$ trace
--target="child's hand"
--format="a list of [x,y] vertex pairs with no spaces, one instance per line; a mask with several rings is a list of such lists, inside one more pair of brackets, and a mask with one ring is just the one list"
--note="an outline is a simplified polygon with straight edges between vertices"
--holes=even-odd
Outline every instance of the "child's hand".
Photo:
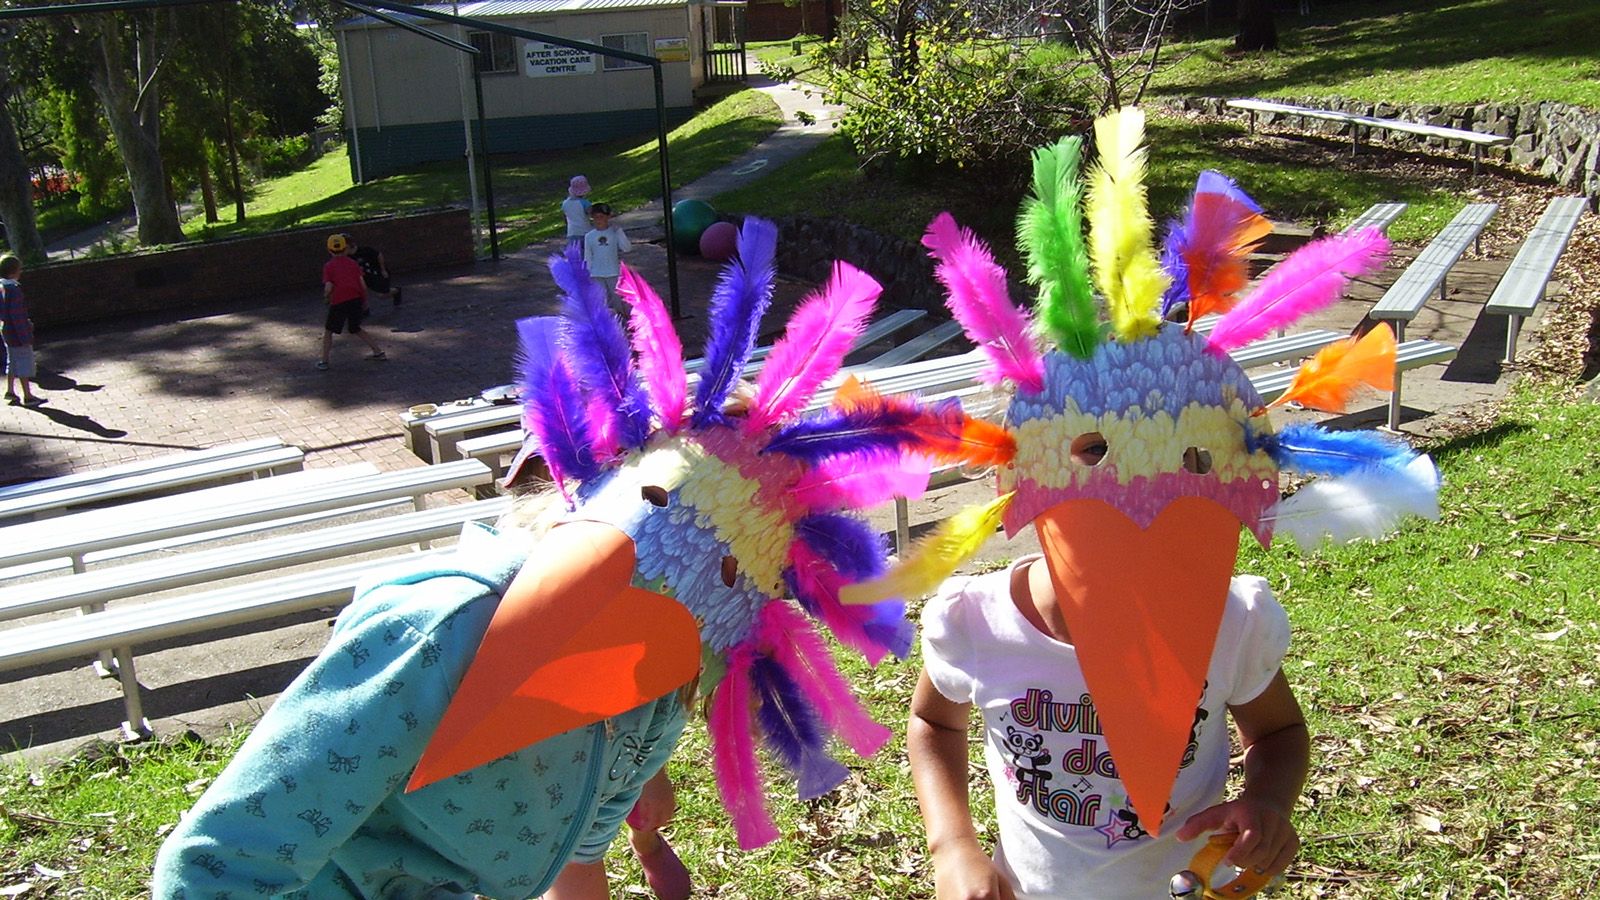
[[933,858],[936,886],[936,897],[940,900],[1016,900],[1011,886],[999,872],[990,857],[974,842],[963,842],[936,853]]
[[652,832],[667,825],[675,813],[675,791],[664,767],[646,782],[636,803],[626,819],[629,826],[639,831]]
[[1210,807],[1190,817],[1177,831],[1176,836],[1179,841],[1188,841],[1208,832],[1231,832],[1237,836],[1224,861],[1240,869],[1252,869],[1260,874],[1275,876],[1286,868],[1299,850],[1300,841],[1288,814],[1272,804],[1242,796],[1235,800]]

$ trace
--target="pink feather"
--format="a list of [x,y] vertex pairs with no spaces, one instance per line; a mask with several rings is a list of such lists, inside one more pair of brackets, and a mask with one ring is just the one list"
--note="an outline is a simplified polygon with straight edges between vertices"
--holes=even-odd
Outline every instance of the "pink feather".
[[882,287],[869,275],[843,261],[836,262],[829,282],[818,292],[808,297],[791,317],[781,340],[774,346],[758,378],[750,413],[744,423],[745,434],[754,434],[804,407],[820,384],[836,371],[856,338],[861,334]]
[[1249,296],[1220,318],[1208,337],[1207,350],[1220,355],[1294,322],[1335,302],[1350,279],[1381,269],[1390,244],[1378,229],[1365,229],[1350,234],[1331,235],[1303,246],[1272,270]]
[[803,616],[787,603],[779,601],[766,604],[761,611],[759,641],[805,692],[831,730],[862,757],[872,756],[891,736],[890,729],[873,720],[857,699],[835,666],[829,651]]
[[897,497],[917,499],[924,493],[932,468],[932,460],[919,454],[902,454],[892,451],[829,457],[805,471],[790,490],[791,496],[808,510],[863,509]]
[[686,375],[683,363],[681,341],[672,324],[666,308],[659,296],[645,280],[623,263],[620,270],[617,288],[619,294],[632,308],[629,321],[631,345],[638,359],[638,368],[644,376],[644,385],[665,431],[675,432],[683,421],[687,394]]
[[752,657],[751,649],[742,645],[730,651],[727,672],[713,695],[708,713],[708,725],[713,751],[713,769],[725,807],[729,810],[740,847],[747,850],[765,846],[780,836],[765,807],[752,727],[752,695],[749,673]]
[[1043,366],[1040,353],[1031,333],[1031,318],[1009,299],[1005,270],[996,263],[987,247],[969,230],[957,224],[953,216],[946,212],[938,215],[930,224],[922,240],[937,263],[935,274],[948,290],[947,305],[973,341],[983,348],[993,367],[982,376],[987,383],[994,384],[1008,378],[1025,390],[1036,392],[1043,387]]
[[587,400],[587,410],[589,419],[592,424],[592,435],[593,441],[591,448],[594,458],[598,461],[610,459],[619,449],[619,438],[615,409],[602,398],[591,394]]
[[865,617],[872,615],[868,606],[844,606],[839,599],[839,591],[845,582],[842,575],[802,542],[796,541],[790,545],[790,561],[799,590],[814,604],[818,616],[839,642],[861,653],[868,663],[875,666],[887,653],[887,649],[881,646],[868,635],[864,627]]

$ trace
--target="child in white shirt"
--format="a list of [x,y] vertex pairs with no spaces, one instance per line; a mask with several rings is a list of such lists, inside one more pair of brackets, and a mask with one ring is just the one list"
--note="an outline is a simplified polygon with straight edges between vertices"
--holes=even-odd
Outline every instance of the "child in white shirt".
[[607,304],[616,307],[616,287],[620,271],[620,255],[631,250],[631,243],[622,228],[611,223],[613,212],[607,203],[595,203],[589,211],[594,228],[583,236],[584,260],[592,278],[605,288]]

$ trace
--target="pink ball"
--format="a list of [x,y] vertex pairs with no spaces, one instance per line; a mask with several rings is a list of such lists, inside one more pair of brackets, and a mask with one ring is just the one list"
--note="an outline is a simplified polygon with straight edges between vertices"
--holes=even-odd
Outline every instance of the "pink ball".
[[702,233],[699,242],[700,255],[706,259],[719,262],[727,261],[736,255],[738,230],[731,222],[717,222],[707,227]]

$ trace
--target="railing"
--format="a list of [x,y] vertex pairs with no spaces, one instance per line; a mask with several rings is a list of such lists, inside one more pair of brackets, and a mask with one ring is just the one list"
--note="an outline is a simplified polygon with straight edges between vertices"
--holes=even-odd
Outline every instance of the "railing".
[[740,46],[726,49],[709,49],[704,53],[705,65],[705,79],[708,83],[723,82],[743,82],[748,79],[744,47]]

